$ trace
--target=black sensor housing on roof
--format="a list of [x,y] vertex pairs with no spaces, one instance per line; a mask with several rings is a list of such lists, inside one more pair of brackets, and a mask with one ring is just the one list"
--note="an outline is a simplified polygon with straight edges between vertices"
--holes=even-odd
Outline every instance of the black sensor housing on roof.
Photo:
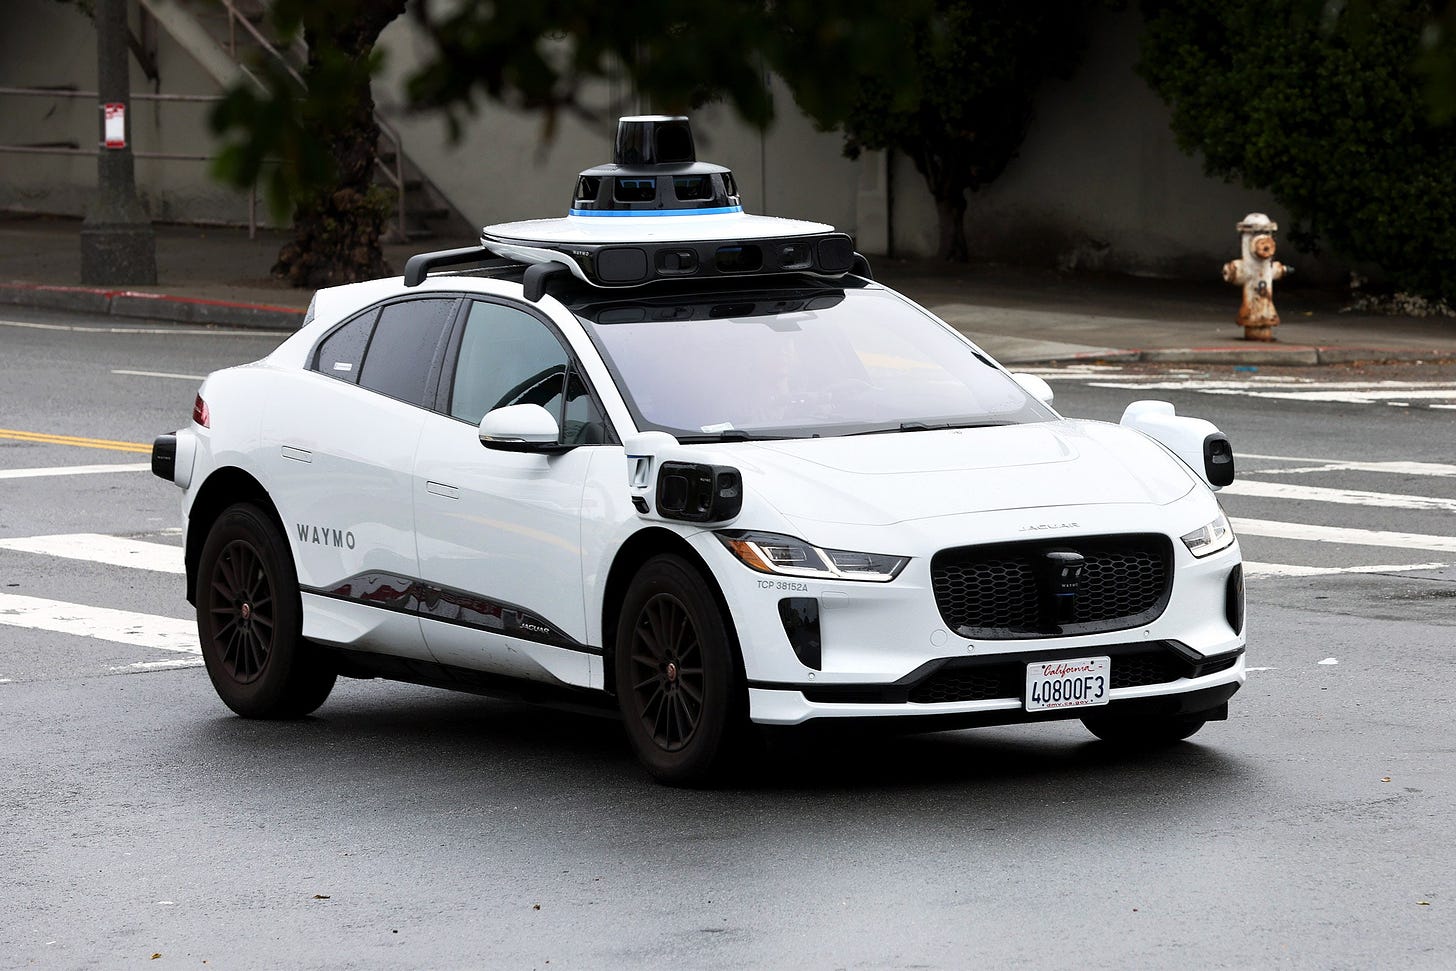
[[831,232],[818,234],[760,238],[592,244],[555,242],[482,236],[482,246],[522,246],[554,251],[571,258],[588,281],[598,287],[630,287],[664,279],[722,277],[800,273],[837,277],[849,272],[857,265],[853,239],[846,234]]
[[741,212],[741,200],[731,171],[723,166],[697,161],[690,121],[684,116],[636,116],[619,118],[613,162],[585,169],[578,177],[570,211],[576,215],[642,212]]

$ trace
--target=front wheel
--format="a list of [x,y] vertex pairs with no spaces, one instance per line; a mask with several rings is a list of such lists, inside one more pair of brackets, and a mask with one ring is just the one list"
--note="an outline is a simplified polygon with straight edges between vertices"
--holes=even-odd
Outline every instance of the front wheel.
[[303,640],[301,632],[302,611],[296,572],[287,544],[267,515],[255,505],[240,503],[227,508],[210,529],[199,562],[196,603],[199,636],[206,668],[217,693],[227,706],[243,717],[280,719],[303,717],[318,708],[330,694],[337,676],[320,651]]
[[1173,716],[1122,716],[1102,714],[1082,717],[1083,725],[1096,737],[1106,742],[1127,747],[1154,747],[1172,744],[1187,739],[1199,731],[1207,722],[1206,717],[1185,715]]
[[627,734],[640,761],[657,780],[674,785],[703,784],[724,767],[746,731],[746,700],[735,660],[733,639],[724,615],[706,581],[690,563],[675,555],[660,555],[646,562],[634,579],[625,597],[616,632],[614,670],[618,701]]

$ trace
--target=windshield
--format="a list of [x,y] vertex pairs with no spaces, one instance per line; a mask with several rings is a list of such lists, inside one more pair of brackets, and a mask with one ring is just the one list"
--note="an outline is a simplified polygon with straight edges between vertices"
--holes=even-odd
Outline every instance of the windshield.
[[949,329],[889,292],[863,289],[721,294],[595,304],[577,311],[611,368],[641,430],[662,430],[686,441],[813,437],[1045,421],[1055,416]]

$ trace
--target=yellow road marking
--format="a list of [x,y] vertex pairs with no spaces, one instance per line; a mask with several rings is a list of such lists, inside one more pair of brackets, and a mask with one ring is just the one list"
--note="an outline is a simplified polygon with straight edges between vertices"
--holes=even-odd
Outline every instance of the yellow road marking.
[[92,448],[137,453],[150,453],[152,448],[151,444],[83,437],[69,436],[5,429],[0,429],[0,438],[27,442]]

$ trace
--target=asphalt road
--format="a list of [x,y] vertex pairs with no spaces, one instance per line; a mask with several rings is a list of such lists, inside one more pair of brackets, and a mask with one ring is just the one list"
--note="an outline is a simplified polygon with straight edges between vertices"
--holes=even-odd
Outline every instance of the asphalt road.
[[[1239,451],[1241,481],[1223,497],[1249,561],[1251,675],[1228,720],[1161,754],[1110,752],[1073,722],[878,741],[840,737],[783,748],[740,785],[718,792],[672,791],[649,782],[613,721],[382,682],[342,682],[315,718],[291,724],[246,723],[221,707],[195,658],[167,638],[191,622],[180,576],[128,559],[126,541],[176,545],[178,490],[138,470],[65,475],[77,466],[141,464],[147,455],[121,449],[186,422],[199,374],[262,355],[277,337],[176,331],[116,333],[109,321],[12,312],[0,327],[0,841],[0,967],[934,967],[1142,967],[1451,968],[1456,940],[1456,731],[1448,714],[1456,676],[1456,469],[1452,465],[1456,369],[1171,373],[1173,369],[1051,372],[1064,414],[1114,420],[1130,399],[1159,396],[1222,425]],[[116,641],[24,625],[13,605],[43,600],[70,603],[84,630],[116,624]],[[65,554],[71,534],[109,536],[111,563]]]

